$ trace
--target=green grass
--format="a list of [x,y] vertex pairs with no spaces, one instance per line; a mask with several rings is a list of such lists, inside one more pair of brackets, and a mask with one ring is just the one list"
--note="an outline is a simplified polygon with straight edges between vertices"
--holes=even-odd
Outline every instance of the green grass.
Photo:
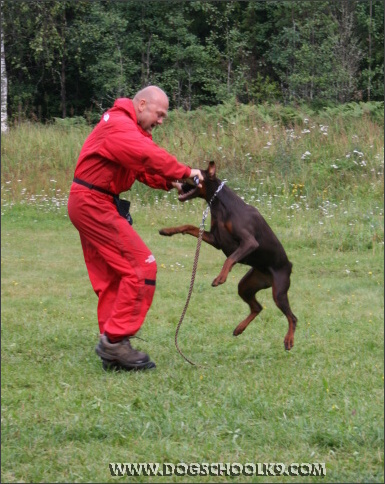
[[223,265],[225,255],[206,245],[202,245],[193,294],[177,340],[184,354],[200,366],[192,367],[181,358],[174,345],[175,331],[187,297],[196,242],[191,236],[167,238],[158,235],[159,228],[184,223],[200,224],[205,204],[199,200],[179,205],[173,192],[166,194],[135,183],[130,194],[134,226],[155,255],[158,265],[157,291],[140,336],[147,341],[135,341],[137,347],[149,353],[158,369],[145,373],[105,374],[94,350],[98,340],[97,301],[86,272],[78,234],[67,217],[66,204],[78,151],[91,128],[64,123],[50,126],[25,124],[2,136],[1,213],[2,368],[2,454],[1,475],[3,482],[265,482],[272,477],[147,477],[111,477],[109,462],[239,462],[326,463],[327,477],[276,477],[277,482],[384,482],[383,410],[384,360],[383,296],[384,257],[383,190],[383,104],[367,102],[316,112],[304,107],[225,105],[189,113],[173,112],[163,129],[155,132],[156,140],[186,163],[204,168],[208,160],[215,159],[220,177],[249,203],[257,206],[282,242],[294,267],[289,295],[298,324],[293,351],[284,352],[283,342],[288,322],[273,303],[270,291],[261,291],[258,298],[265,309],[240,337],[232,337],[233,328],[247,315],[248,308],[237,295],[237,284],[248,268],[235,265],[225,285],[212,289],[211,284]]
[[[306,211],[296,211],[291,224],[279,224],[280,212],[272,210],[270,224],[278,230],[294,266],[290,296],[292,307],[299,320],[294,349],[288,353],[282,346],[288,323],[274,304],[269,290],[259,293],[265,311],[236,339],[231,332],[248,310],[237,294],[237,284],[247,268],[236,265],[224,286],[210,287],[224,260],[223,254],[206,245],[202,246],[193,295],[180,332],[179,344],[184,354],[203,367],[192,367],[181,358],[174,346],[175,330],[187,296],[196,241],[190,237],[163,238],[156,233],[159,228],[188,220],[199,225],[202,203],[174,205],[150,208],[136,204],[133,211],[136,228],[153,251],[159,267],[156,296],[140,335],[147,341],[138,341],[136,346],[148,352],[158,365],[154,372],[131,374],[105,374],[93,349],[97,342],[96,300],[87,277],[77,233],[61,208],[50,214],[34,207],[11,208],[2,219],[2,480],[9,482],[109,482],[128,479],[110,477],[109,462],[285,462],[326,462],[327,482],[382,482],[383,476],[383,250],[377,242],[374,249],[339,251],[320,236],[318,246],[311,247],[311,233],[293,228],[300,223],[311,225],[312,216]],[[180,482],[180,477],[150,478],[152,482]],[[225,482],[228,478],[200,477],[198,481]],[[147,482],[149,477],[131,477],[129,482]],[[281,481],[300,482],[305,478],[286,477]],[[316,233],[326,229],[313,220]],[[183,482],[197,482],[197,477],[183,477]],[[236,482],[250,482],[250,478],[240,476]],[[253,477],[252,482],[265,482],[267,478]],[[306,478],[310,482],[321,478]]]

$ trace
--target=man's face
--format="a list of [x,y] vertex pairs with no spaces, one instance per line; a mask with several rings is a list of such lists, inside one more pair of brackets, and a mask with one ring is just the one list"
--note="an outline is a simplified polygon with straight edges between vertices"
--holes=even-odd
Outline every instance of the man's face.
[[152,133],[152,129],[158,125],[162,124],[167,115],[169,104],[167,97],[159,95],[150,100],[141,100],[139,104],[138,110],[139,112],[137,117],[138,123],[142,128],[144,130],[150,134]]

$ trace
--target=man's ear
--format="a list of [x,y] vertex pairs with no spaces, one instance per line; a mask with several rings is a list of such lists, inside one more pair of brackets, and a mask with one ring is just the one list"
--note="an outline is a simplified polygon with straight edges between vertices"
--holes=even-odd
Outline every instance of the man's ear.
[[138,110],[139,112],[143,112],[145,108],[146,102],[146,100],[145,99],[141,99],[139,102],[138,106]]

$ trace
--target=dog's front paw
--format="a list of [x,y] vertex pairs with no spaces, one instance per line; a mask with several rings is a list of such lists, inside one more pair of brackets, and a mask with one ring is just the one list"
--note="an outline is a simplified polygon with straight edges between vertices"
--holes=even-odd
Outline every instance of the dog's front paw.
[[164,228],[159,230],[159,234],[165,236],[172,236],[173,234],[170,229]]
[[244,330],[244,328],[241,328],[240,330],[239,326],[235,328],[233,332],[233,336],[237,336],[241,334],[242,334],[242,333]]
[[219,285],[224,284],[222,283],[226,282],[226,278],[224,279],[219,275],[218,277],[213,280],[212,285],[213,287],[217,287]]
[[292,335],[288,333],[285,337],[284,342],[284,344],[285,350],[289,351],[293,348],[294,344],[294,335]]

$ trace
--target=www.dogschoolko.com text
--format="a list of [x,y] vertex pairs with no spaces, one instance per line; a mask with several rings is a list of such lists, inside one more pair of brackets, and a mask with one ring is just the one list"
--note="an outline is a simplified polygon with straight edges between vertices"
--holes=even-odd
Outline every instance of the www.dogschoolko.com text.
[[292,463],[287,465],[283,463],[225,463],[221,462],[213,463],[185,463],[181,462],[176,464],[172,463],[110,463],[109,465],[111,476],[172,476],[195,476],[199,477],[206,476],[226,476],[230,477],[243,476],[315,476],[326,477],[326,467],[325,463]]

